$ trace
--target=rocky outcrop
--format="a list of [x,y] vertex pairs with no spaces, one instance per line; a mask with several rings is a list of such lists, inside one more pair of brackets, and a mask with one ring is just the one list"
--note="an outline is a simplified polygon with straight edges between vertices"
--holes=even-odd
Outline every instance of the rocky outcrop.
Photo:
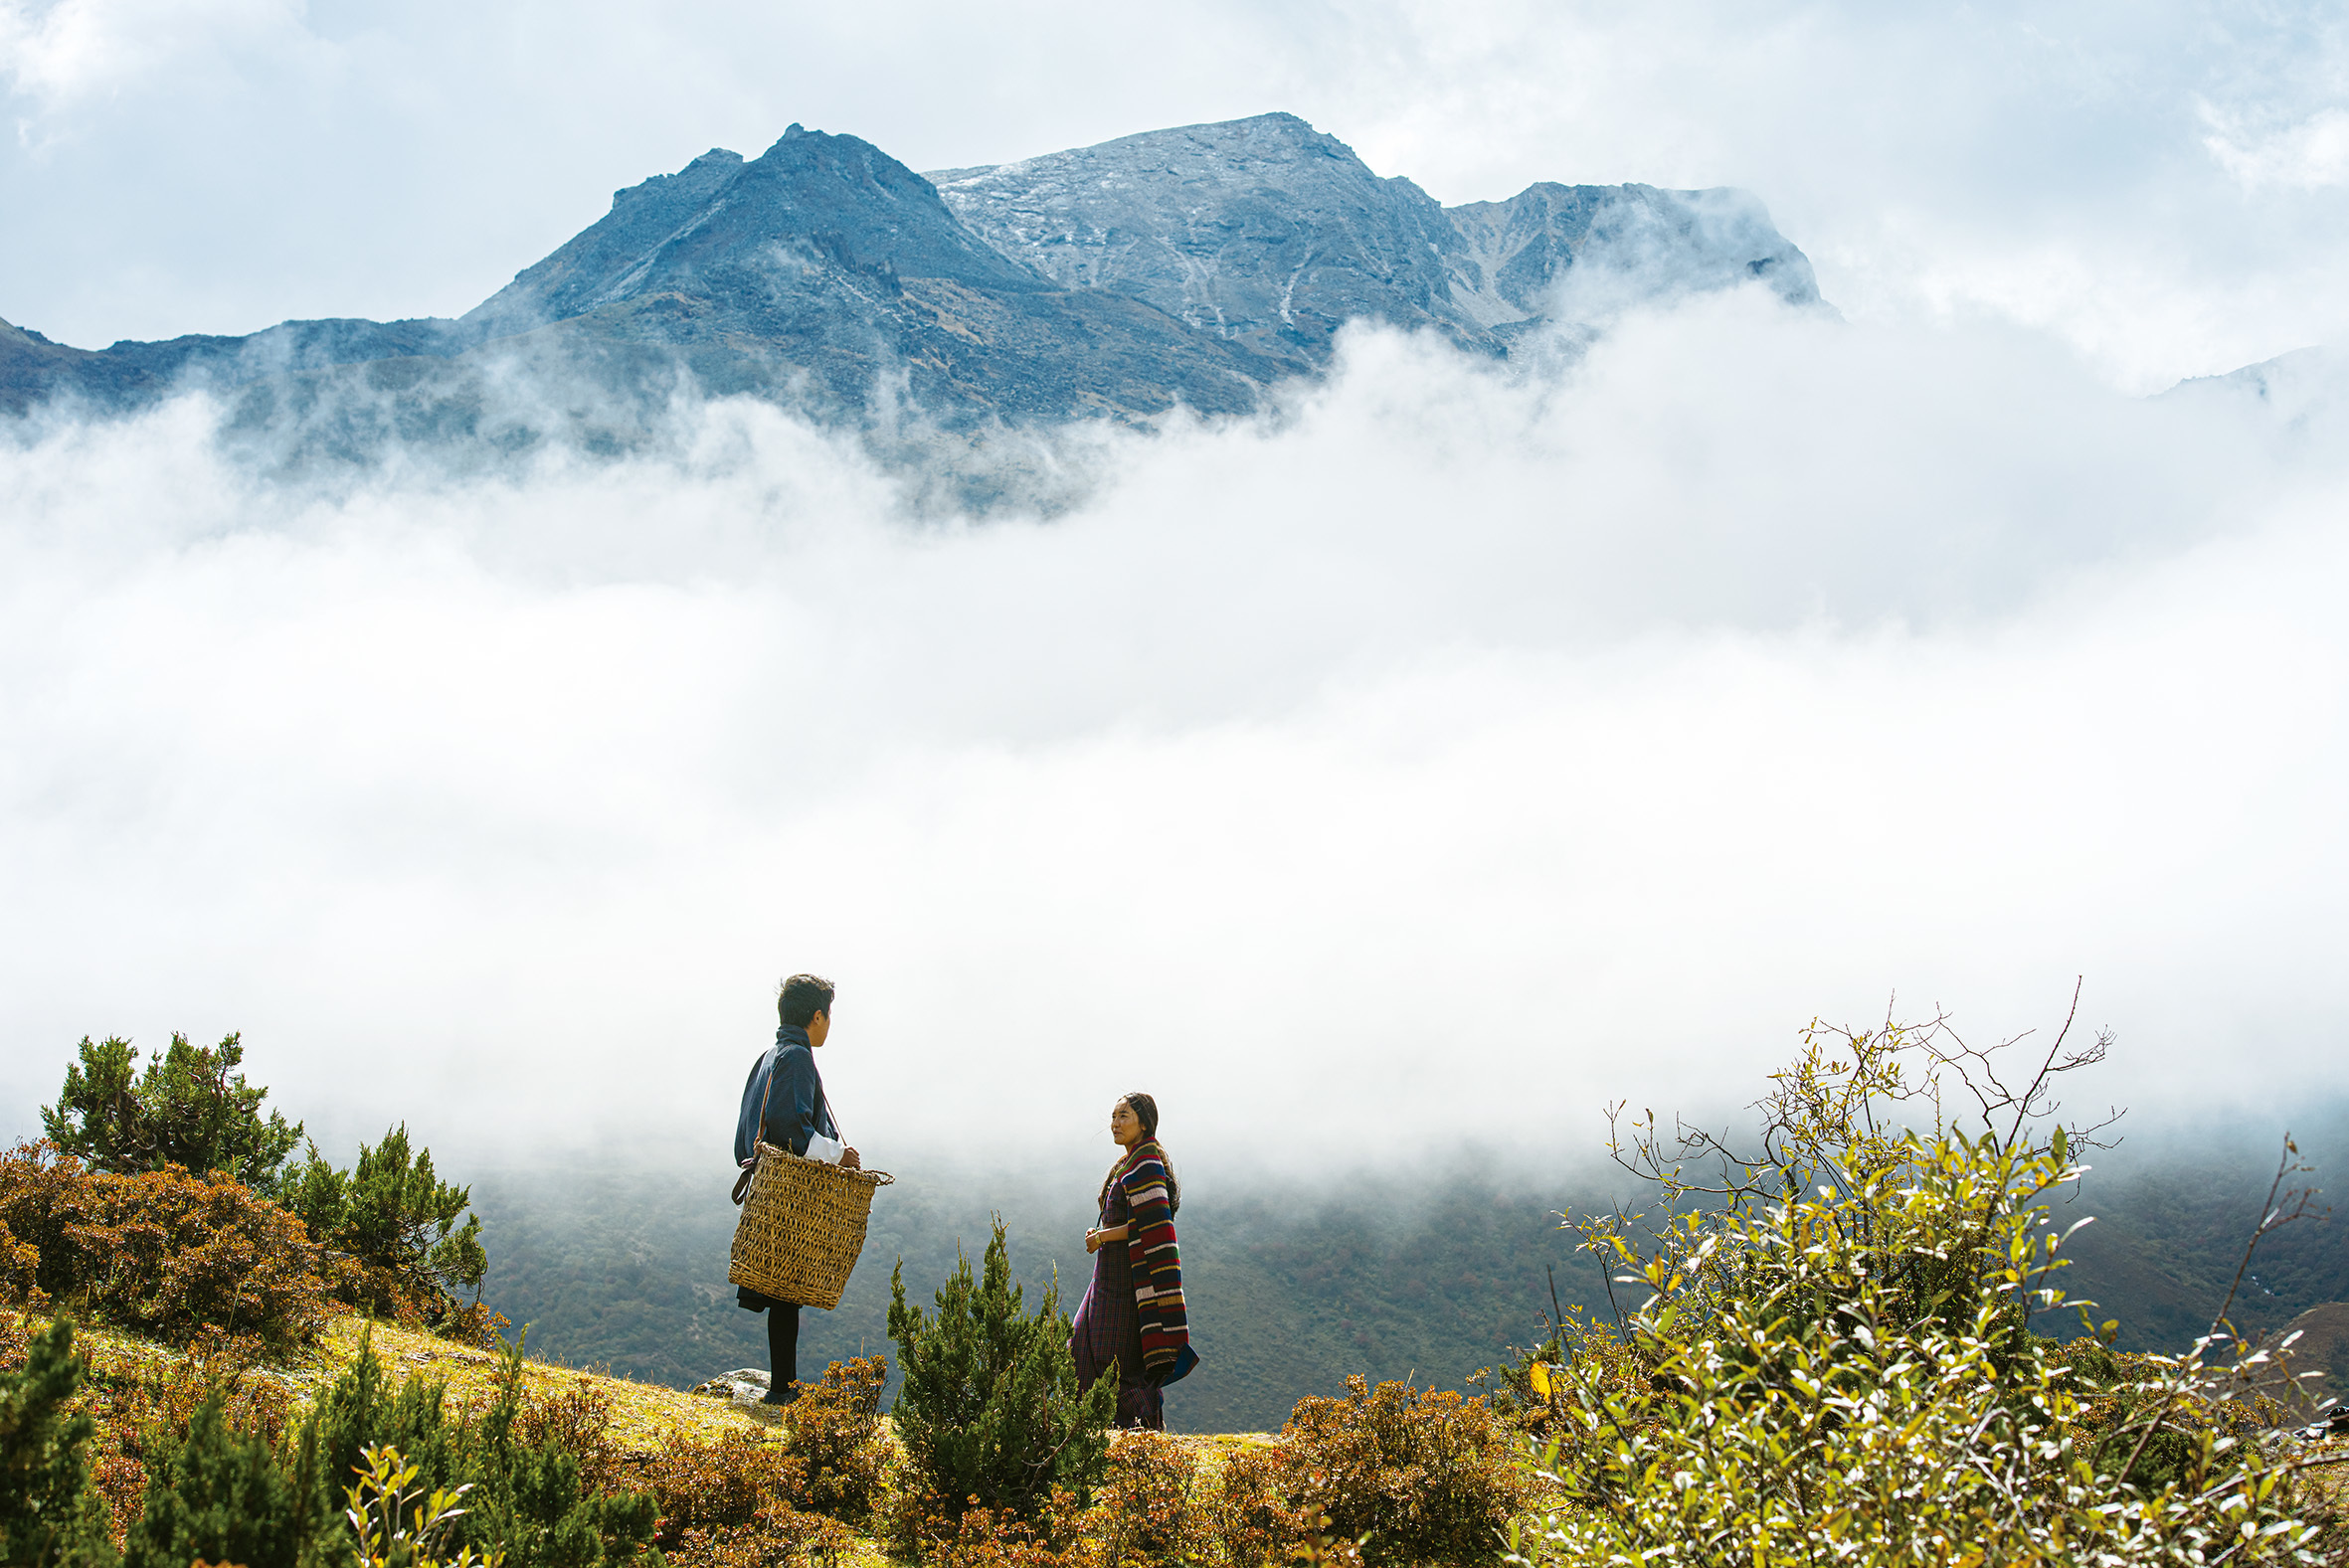
[[762,1369],[738,1369],[723,1373],[694,1386],[689,1392],[696,1395],[726,1399],[737,1404],[757,1404],[763,1400],[772,1387],[772,1374]]

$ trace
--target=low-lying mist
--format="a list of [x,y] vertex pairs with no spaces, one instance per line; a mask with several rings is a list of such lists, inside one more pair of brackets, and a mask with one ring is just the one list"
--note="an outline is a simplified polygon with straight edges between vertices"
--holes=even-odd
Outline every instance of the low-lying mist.
[[1624,317],[1588,354],[1534,373],[1472,362],[1433,342],[1357,329],[1331,380],[1253,421],[1064,437],[1021,460],[1086,465],[1081,504],[1053,518],[935,519],[857,443],[750,402],[682,406],[662,454],[615,461],[553,451],[507,474],[454,476],[416,454],[387,469],[290,481],[222,448],[215,405],[190,397],[135,421],[29,426],[0,443],[0,1091],[27,1135],[81,1034],[244,1033],[250,1069],[326,1143],[408,1120],[451,1167],[594,1147],[621,1164],[693,1146],[716,1166],[781,974],[814,968],[841,985],[824,1071],[842,1123],[871,1158],[1093,1171],[1114,1095],[1152,1090],[1184,1158],[1304,1172],[1478,1151],[1546,1168],[1594,1149],[1609,1100],[1710,1113],[1754,1099],[1808,1021],[1951,1012],[1970,1038],[2057,1024],[2084,973],[2083,1021],[2118,1037],[2090,1099],[2266,1108],[2343,1086],[2334,966],[2348,887],[2344,467],[2328,429],[2280,426],[2221,388],[2144,401],[2109,391],[2044,339],[1986,326],[1905,332],[1787,311],[1758,288]]

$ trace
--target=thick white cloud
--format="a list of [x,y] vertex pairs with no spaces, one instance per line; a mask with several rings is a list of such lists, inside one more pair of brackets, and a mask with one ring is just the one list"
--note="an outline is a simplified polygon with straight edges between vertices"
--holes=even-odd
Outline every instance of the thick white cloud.
[[329,490],[265,481],[216,454],[198,402],[123,425],[60,428],[0,448],[0,1078],[23,1131],[81,1033],[244,1030],[257,1067],[290,1105],[352,1134],[404,1116],[462,1147],[721,1130],[782,970],[816,966],[844,984],[828,1077],[860,1140],[1036,1154],[1087,1143],[1108,1095],[1151,1086],[1194,1146],[1304,1160],[1475,1143],[1586,1148],[1602,1100],[1709,1107],[1749,1096],[1807,1018],[1949,1006],[1985,1036],[2051,1021],[2084,970],[2089,1018],[2121,1033],[2109,1097],[2153,1104],[2256,1080],[2279,1041],[2327,1039],[2345,1021],[2329,970],[2346,911],[2342,468],[2333,428],[2270,429],[2250,398],[2123,398],[2041,337],[2004,328],[1846,324],[1781,309],[1758,291],[1628,318],[1569,376],[1519,377],[1391,334],[1357,334],[1333,381],[1265,421],[1094,440],[1097,497],[1055,522],[918,523],[854,449],[751,404],[683,412],[684,455],[491,480],[409,475]]

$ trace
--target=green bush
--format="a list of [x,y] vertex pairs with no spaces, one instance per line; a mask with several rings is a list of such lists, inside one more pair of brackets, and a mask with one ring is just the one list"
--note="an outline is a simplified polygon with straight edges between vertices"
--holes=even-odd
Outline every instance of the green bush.
[[372,1147],[362,1144],[353,1169],[334,1168],[311,1144],[304,1161],[286,1174],[285,1203],[303,1220],[311,1235],[350,1255],[357,1266],[353,1303],[378,1315],[439,1321],[456,1308],[455,1290],[477,1291],[487,1267],[476,1216],[466,1215],[470,1189],[439,1180],[429,1148],[412,1150],[407,1127],[401,1123]]
[[907,1304],[900,1263],[893,1275],[888,1330],[897,1347],[902,1384],[892,1415],[911,1475],[907,1495],[922,1498],[918,1513],[897,1525],[897,1535],[924,1529],[931,1518],[957,1520],[971,1504],[1031,1521],[1042,1518],[1057,1487],[1083,1502],[1101,1478],[1115,1406],[1115,1379],[1100,1378],[1089,1392],[1080,1389],[1056,1287],[1048,1289],[1034,1313],[1024,1310],[1023,1288],[1010,1283],[1004,1228],[998,1218],[985,1256],[982,1277],[975,1279],[967,1255],[935,1297],[935,1315]]
[[8,1568],[106,1568],[115,1562],[105,1505],[90,1483],[88,1449],[95,1427],[90,1415],[68,1412],[82,1381],[82,1363],[73,1351],[73,1325],[63,1317],[29,1342],[26,1367],[15,1373],[0,1373],[0,1564]]
[[445,1383],[413,1377],[393,1393],[381,1361],[365,1340],[353,1362],[322,1398],[313,1417],[322,1473],[330,1485],[342,1486],[369,1468],[367,1450],[396,1449],[429,1492],[469,1486],[464,1513],[452,1521],[450,1545],[502,1553],[508,1568],[586,1568],[636,1561],[652,1538],[656,1518],[652,1496],[635,1492],[599,1493],[584,1481],[579,1457],[554,1436],[533,1437],[522,1390],[522,1352],[518,1342],[502,1358],[495,1395],[484,1412],[451,1412]]
[[[2012,1094],[1982,1052],[1891,1028],[1813,1040],[1764,1105],[1761,1152],[1741,1157],[1702,1133],[1668,1146],[1650,1122],[1635,1124],[1627,1162],[1660,1183],[1658,1210],[1581,1221],[1584,1240],[1641,1300],[1617,1329],[1570,1328],[1549,1391],[1549,1440],[1537,1467],[1549,1503],[1516,1541],[1521,1561],[1564,1565],[1596,1562],[1901,1565],[1920,1563],[2125,1564],[2295,1561],[2308,1532],[2285,1508],[2287,1461],[2232,1434],[2222,1410],[2262,1368],[2256,1351],[2221,1366],[2205,1359],[2222,1334],[2184,1358],[2148,1357],[2116,1425],[2094,1434],[2070,1354],[2034,1328],[2034,1316],[2064,1305],[2054,1279],[2063,1261],[2046,1200],[2077,1175],[2070,1130],[2036,1131],[2052,1075],[2102,1053],[2054,1054]],[[2140,1468],[2155,1438],[2182,1425],[2197,1437],[2161,1480]],[[1978,1099],[1980,1132],[1944,1120],[1933,1080]],[[1922,1094],[1904,1067],[1923,1054]]]
[[419,1471],[395,1449],[380,1446],[367,1449],[357,1482],[347,1490],[347,1517],[356,1538],[358,1568],[502,1568],[502,1555],[478,1555],[471,1547],[460,1547],[452,1558],[444,1551],[465,1509],[460,1505],[470,1487],[428,1489],[418,1483]]
[[[509,1348],[487,1407],[451,1409],[446,1384],[418,1376],[394,1389],[383,1362],[365,1339],[351,1363],[319,1397],[304,1423],[273,1441],[263,1423],[240,1426],[219,1392],[203,1401],[179,1438],[151,1456],[128,1535],[126,1568],[182,1568],[196,1560],[261,1568],[348,1568],[359,1554],[353,1510],[384,1534],[381,1511],[394,1491],[407,1502],[461,1498],[461,1508],[431,1528],[436,1561],[470,1549],[478,1559],[500,1558],[507,1568],[596,1568],[648,1561],[656,1522],[654,1498],[646,1492],[603,1488],[584,1474],[580,1455],[602,1438],[601,1424],[570,1419],[576,1412],[540,1410],[523,1396],[520,1347]],[[411,1561],[411,1545],[386,1537],[393,1561]]]
[[301,1124],[287,1125],[279,1113],[261,1114],[268,1089],[249,1085],[237,1070],[244,1056],[239,1034],[231,1033],[214,1048],[193,1047],[184,1035],[174,1033],[167,1051],[136,1073],[137,1051],[128,1040],[112,1037],[96,1044],[85,1036],[67,1075],[58,1104],[41,1110],[47,1137],[61,1149],[105,1172],[126,1173],[159,1170],[172,1163],[194,1172],[215,1172],[266,1194],[272,1191],[282,1164],[302,1137]]
[[183,1568],[197,1560],[256,1568],[293,1568],[316,1559],[332,1535],[333,1510],[319,1469],[315,1427],[305,1431],[287,1467],[264,1433],[234,1431],[225,1420],[222,1400],[216,1395],[201,1404],[183,1441],[150,1474],[139,1516],[128,1529],[123,1568]]

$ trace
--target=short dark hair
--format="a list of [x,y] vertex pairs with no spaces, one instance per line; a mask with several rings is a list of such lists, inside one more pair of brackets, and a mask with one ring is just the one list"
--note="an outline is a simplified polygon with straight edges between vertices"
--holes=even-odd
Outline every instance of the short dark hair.
[[831,981],[810,973],[798,973],[784,980],[779,987],[778,1004],[779,1019],[782,1024],[805,1028],[818,1012],[827,1015],[836,990]]

